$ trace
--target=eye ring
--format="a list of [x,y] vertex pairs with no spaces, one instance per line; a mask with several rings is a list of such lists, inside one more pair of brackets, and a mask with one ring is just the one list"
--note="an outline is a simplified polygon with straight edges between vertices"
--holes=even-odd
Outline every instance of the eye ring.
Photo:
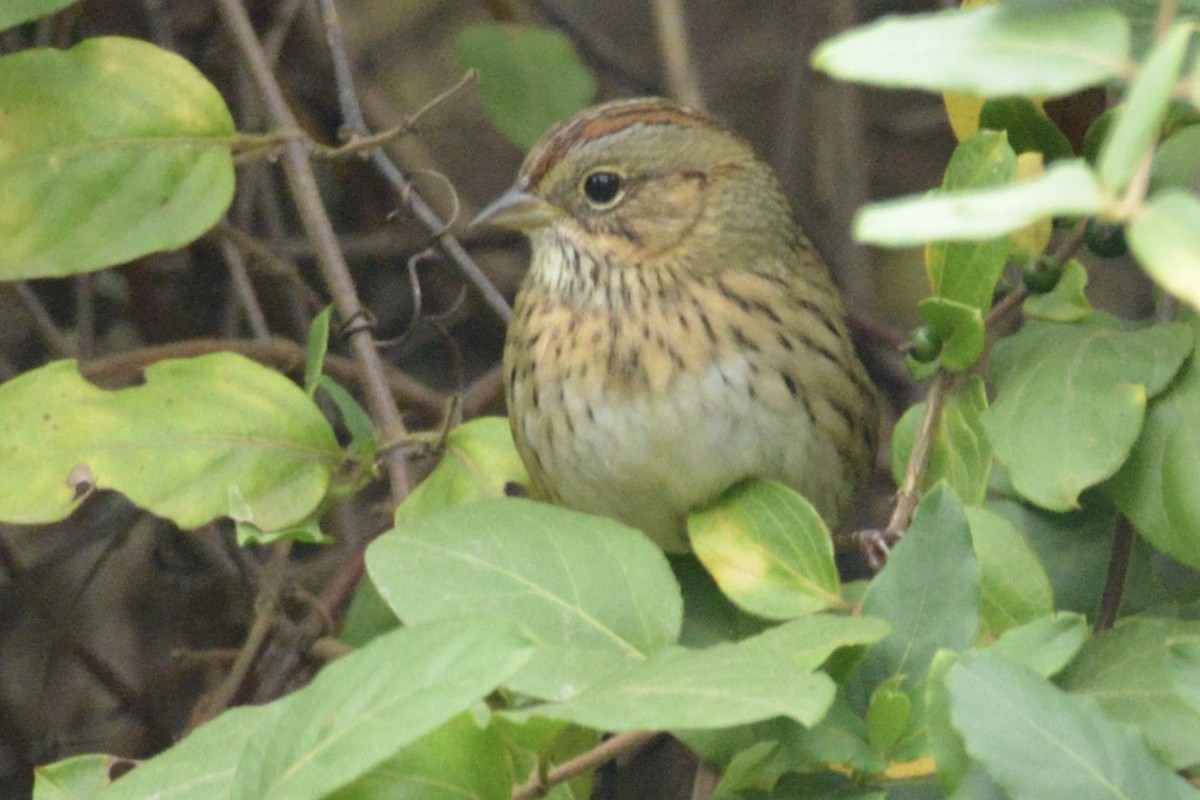
[[582,182],[582,191],[588,201],[594,208],[601,209],[611,208],[621,199],[624,193],[623,178],[617,173],[609,169],[599,169],[591,172],[585,176]]

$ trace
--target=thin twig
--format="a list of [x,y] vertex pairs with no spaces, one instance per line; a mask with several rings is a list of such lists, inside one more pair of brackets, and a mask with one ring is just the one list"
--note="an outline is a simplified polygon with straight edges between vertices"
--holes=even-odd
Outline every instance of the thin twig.
[[886,534],[899,538],[908,527],[920,496],[919,488],[922,482],[932,448],[941,411],[946,399],[950,375],[944,368],[939,368],[931,383],[925,406],[907,466],[903,482],[898,490],[895,505],[886,530]]
[[229,270],[235,295],[245,318],[255,338],[261,340],[269,339],[271,334],[267,320],[247,271],[245,260],[241,251],[230,238],[222,238],[219,243],[219,248]]
[[461,401],[462,412],[465,417],[470,418],[477,416],[500,399],[504,390],[504,373],[502,364],[498,364],[478,378],[463,391]]
[[318,293],[304,280],[296,266],[278,255],[275,248],[265,241],[226,221],[222,220],[213,230],[215,236],[226,238],[233,242],[247,254],[253,257],[252,264],[259,265],[263,272],[273,277],[278,277],[287,281],[299,292],[311,312],[315,313],[326,304]]
[[291,541],[283,540],[274,545],[268,562],[264,569],[261,583],[255,601],[255,613],[252,625],[238,654],[221,684],[201,698],[194,707],[188,725],[189,729],[196,727],[220,714],[234,701],[260,650],[276,625],[280,595],[284,584],[287,563],[291,549]]
[[[338,313],[342,320],[357,320],[364,314],[349,269],[339,248],[331,222],[322,203],[315,176],[303,144],[291,142],[284,146],[282,161],[290,189],[305,229],[317,248],[317,263]],[[285,129],[296,129],[300,126],[270,68],[241,0],[217,0],[218,9],[249,69],[254,82],[276,126]],[[372,418],[386,440],[400,439],[408,433],[388,390],[381,356],[375,347],[368,329],[363,328],[349,337],[362,371],[366,399]],[[410,481],[402,454],[395,454],[385,459],[392,490],[392,502],[398,504],[410,491]]]
[[367,134],[362,131],[352,132],[349,141],[339,147],[318,147],[318,156],[334,158],[348,154],[370,150],[401,136],[415,132],[422,118],[462,89],[477,82],[479,73],[472,69],[466,72],[459,81],[433,98],[411,115],[398,124],[376,134]]
[[[497,315],[507,323],[511,317],[511,309],[505,299],[461,245],[447,230],[446,224],[413,187],[411,183],[382,149],[377,146],[370,151],[371,160],[383,176],[397,191],[409,209],[432,233],[434,239]],[[318,0],[325,24],[345,130],[352,136],[364,137],[367,131],[365,119],[354,88],[349,56],[335,6],[332,0]]]
[[657,35],[663,60],[667,87],[672,97],[685,105],[701,110],[705,107],[695,70],[690,58],[687,33],[682,4],[682,0],[652,0]]
[[75,333],[76,352],[79,358],[85,359],[91,356],[95,349],[95,297],[93,276],[89,273],[76,276],[74,280],[76,306]]
[[1117,515],[1107,577],[1093,631],[1095,633],[1112,628],[1118,618],[1123,598],[1127,574],[1132,556],[1134,529],[1128,518],[1120,514]]
[[717,767],[702,760],[697,767],[693,782],[691,800],[710,800],[713,796],[720,778],[720,772]]
[[543,777],[539,774],[534,775],[525,783],[513,789],[512,800],[530,800],[544,796],[548,790],[608,761],[631,749],[639,747],[661,734],[655,731],[638,730],[615,735],[592,749],[552,769]]
[[70,336],[60,331],[52,317],[35,293],[25,281],[17,281],[13,285],[18,298],[32,319],[35,328],[50,351],[56,356],[62,358],[69,358],[76,356],[76,348]]

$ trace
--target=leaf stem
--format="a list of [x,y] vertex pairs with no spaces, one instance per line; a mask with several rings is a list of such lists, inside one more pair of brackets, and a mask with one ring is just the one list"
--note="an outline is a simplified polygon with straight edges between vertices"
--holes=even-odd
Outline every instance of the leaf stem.
[[920,485],[927,467],[941,411],[945,403],[951,375],[943,368],[939,368],[931,383],[924,410],[906,469],[904,480],[898,490],[895,506],[885,532],[890,538],[899,539],[908,527],[919,499]]
[[1118,618],[1132,554],[1134,532],[1131,522],[1123,515],[1117,515],[1112,548],[1106,582],[1093,630],[1096,633],[1112,628]]
[[512,800],[531,800],[545,796],[550,789],[571,779],[580,774],[615,758],[625,752],[643,745],[660,735],[659,731],[636,730],[615,735],[601,743],[596,747],[569,760],[550,770],[543,776],[537,772],[523,784],[513,789]]

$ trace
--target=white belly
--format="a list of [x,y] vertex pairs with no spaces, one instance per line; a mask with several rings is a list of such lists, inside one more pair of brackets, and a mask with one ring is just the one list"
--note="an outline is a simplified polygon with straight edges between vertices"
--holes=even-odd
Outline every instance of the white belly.
[[646,532],[666,550],[687,550],[684,528],[686,513],[745,477],[755,476],[779,480],[807,494],[819,506],[830,506],[823,495],[844,479],[812,465],[832,463],[825,456],[838,457],[830,444],[812,441],[810,417],[799,402],[765,403],[762,396],[750,397],[751,370],[742,355],[733,355],[704,372],[702,378],[683,376],[666,393],[591,397],[564,391],[563,402],[575,423],[570,434],[561,426],[549,428],[543,424],[543,411],[525,408],[522,423],[552,484],[559,503],[578,510],[614,517]]

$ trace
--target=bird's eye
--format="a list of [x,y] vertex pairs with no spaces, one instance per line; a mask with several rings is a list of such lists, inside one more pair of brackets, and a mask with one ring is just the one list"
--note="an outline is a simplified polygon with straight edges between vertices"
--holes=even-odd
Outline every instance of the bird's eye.
[[612,206],[619,198],[622,192],[622,179],[616,172],[601,170],[588,174],[583,183],[583,191],[590,202],[597,208],[606,208]]

